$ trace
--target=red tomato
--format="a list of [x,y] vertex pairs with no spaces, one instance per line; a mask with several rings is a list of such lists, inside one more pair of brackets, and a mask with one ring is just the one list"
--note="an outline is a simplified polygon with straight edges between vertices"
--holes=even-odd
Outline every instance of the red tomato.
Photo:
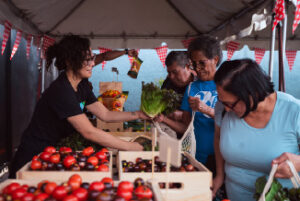
[[47,152],[42,152],[39,157],[41,158],[39,159],[43,159],[42,160],[47,162],[51,160],[50,159],[51,153]]
[[32,159],[32,161],[38,160],[39,158],[39,157],[35,155]]
[[26,193],[21,199],[21,201],[33,201],[35,196],[33,193]]
[[50,162],[56,164],[60,162],[60,154],[58,153],[54,153],[56,154],[52,154],[50,157]]
[[103,165],[99,165],[99,168],[98,166],[97,171],[106,172],[110,171],[109,170],[109,167],[107,165],[101,164]]
[[99,160],[103,160],[107,159],[106,153],[102,151],[100,151],[95,154],[95,155]]
[[88,196],[88,191],[84,188],[79,188],[72,193],[72,194],[77,197],[77,198],[79,201],[83,201],[87,200]]
[[15,200],[20,200],[27,192],[24,188],[20,187],[22,188],[19,188],[13,191],[11,195],[12,195],[12,199]]
[[18,183],[14,182],[10,184],[3,189],[3,194],[10,194],[17,189],[21,187],[22,186]]
[[118,189],[117,191],[117,195],[125,199],[126,201],[131,200],[132,196],[132,192],[130,191],[122,190]]
[[97,157],[93,156],[92,156],[88,158],[87,162],[90,163],[94,166],[98,165],[99,160],[98,159]]
[[68,168],[69,168],[74,164],[76,163],[76,159],[72,156],[66,156],[63,161],[64,166]]
[[107,150],[109,149],[103,148],[99,151],[106,152],[110,152]]
[[68,183],[69,187],[70,185],[73,192],[75,190],[79,188],[80,188],[81,183],[80,183],[73,179],[74,180],[69,180]]
[[100,192],[103,191],[103,190],[105,187],[103,183],[101,182],[100,182],[94,181],[96,182],[92,182],[89,187],[90,192],[91,190],[100,191]]
[[123,182],[119,183],[118,190],[127,191],[128,191],[132,192],[134,188],[134,186],[131,182],[127,181],[121,181]]
[[57,186],[58,185],[54,182],[50,182],[46,184],[44,189],[45,193],[48,193],[46,194],[51,195],[53,191],[54,191]]
[[77,181],[76,182],[80,183],[81,186],[82,180],[82,179],[80,175],[78,174],[74,174],[69,178],[69,182],[71,180]]
[[69,147],[61,147],[59,150],[60,153],[65,153],[63,154],[70,153],[72,152],[72,149]]
[[49,197],[49,195],[45,193],[41,193],[39,194],[35,197],[34,201],[43,201]]
[[73,196],[72,194],[67,196],[62,200],[65,201],[78,201],[78,199],[74,194]]
[[41,162],[37,160],[33,160],[31,163],[31,166],[30,166],[32,170],[37,170],[41,169],[42,165],[42,163]]
[[136,195],[139,199],[144,198],[152,198],[152,193],[151,189],[146,186],[139,186],[134,190],[136,191],[134,191]]
[[90,147],[85,148],[82,152],[83,155],[85,156],[89,156],[94,153],[94,151],[93,147],[90,146]]
[[29,187],[27,184],[24,184],[20,187],[23,188],[27,191]]
[[62,200],[66,195],[67,197],[67,191],[65,187],[63,186],[60,186],[56,187],[52,194],[53,195],[51,196],[57,200]]
[[114,183],[112,179],[113,178],[105,177],[100,181],[103,183],[110,183],[113,188],[114,184]]
[[44,151],[45,152],[51,153],[52,154],[56,152],[56,148],[52,146],[49,146],[45,148]]

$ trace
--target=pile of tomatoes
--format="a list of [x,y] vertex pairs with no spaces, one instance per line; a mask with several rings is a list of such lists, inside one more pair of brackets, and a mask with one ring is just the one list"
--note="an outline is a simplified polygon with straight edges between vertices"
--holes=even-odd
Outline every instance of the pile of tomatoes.
[[95,181],[91,183],[83,182],[81,177],[77,174],[73,174],[68,181],[58,186],[56,182],[44,181],[40,182],[36,187],[34,186],[22,185],[15,182],[8,185],[4,188],[0,194],[0,201],[9,201],[13,200],[24,201],[87,201],[85,200],[95,201],[152,201],[153,195],[152,190],[146,185],[145,185],[143,180],[139,178],[134,184],[130,182],[126,181],[120,182],[118,186],[114,186],[114,182],[111,178],[107,177],[104,178],[100,181]]
[[109,165],[110,155],[107,149],[104,148],[97,152],[92,148],[94,147],[89,147],[85,148],[82,152],[73,152],[71,148],[67,147],[62,147],[57,151],[55,147],[50,146],[45,148],[43,152],[38,156],[34,156],[31,163],[30,168],[32,170],[55,170],[62,171],[67,170],[78,171],[83,170],[90,171],[97,170],[95,171],[109,172]]

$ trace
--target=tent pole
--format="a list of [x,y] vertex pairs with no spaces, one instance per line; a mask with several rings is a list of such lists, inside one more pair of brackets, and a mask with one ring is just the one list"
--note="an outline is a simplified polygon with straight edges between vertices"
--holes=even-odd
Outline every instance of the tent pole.
[[284,76],[284,72],[283,57],[283,37],[282,28],[280,24],[280,22],[277,26],[278,30],[278,50],[279,66],[279,89],[277,90],[285,92]]
[[[272,82],[273,79],[273,74],[274,58],[273,60],[274,56],[275,43],[276,35],[276,29],[275,27],[273,31],[271,28],[271,40],[270,47],[269,66],[269,75],[271,79]],[[272,23],[270,24],[273,24],[274,18],[274,14],[272,17]]]
[[41,68],[42,73],[42,77],[41,80],[42,78],[41,83],[41,93],[43,93],[45,89],[45,74],[46,76],[45,71],[46,60],[44,59],[42,59],[42,70]]

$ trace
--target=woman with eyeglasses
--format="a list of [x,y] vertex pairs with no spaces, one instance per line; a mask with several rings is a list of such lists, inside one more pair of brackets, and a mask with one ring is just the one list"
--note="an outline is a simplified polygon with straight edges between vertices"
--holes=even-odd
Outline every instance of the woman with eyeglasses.
[[193,40],[188,47],[188,54],[193,68],[197,75],[197,80],[192,83],[189,88],[188,86],[184,95],[181,107],[183,111],[183,121],[185,126],[181,126],[181,130],[176,131],[183,133],[191,121],[192,115],[192,111],[196,112],[194,119],[194,131],[196,142],[196,159],[208,167],[211,171],[215,170],[213,141],[214,137],[214,107],[217,100],[217,95],[216,86],[213,79],[216,71],[216,68],[222,59],[222,52],[219,41],[209,36],[203,35]]
[[46,54],[47,58],[47,62],[46,67],[49,68],[55,58],[55,66],[62,72],[56,80],[46,89],[37,103],[33,116],[29,125],[23,134],[21,142],[12,164],[10,172],[12,178],[16,171],[29,161],[36,155],[40,153],[48,146],[54,146],[63,138],[71,134],[76,130],[85,138],[106,147],[116,148],[122,150],[129,150],[142,151],[143,147],[139,144],[134,142],[126,142],[110,135],[100,129],[94,127],[83,112],[84,107],[99,119],[109,122],[116,122],[133,120],[138,119],[148,119],[141,111],[133,112],[118,112],[110,111],[97,100],[88,83],[88,78],[91,77],[95,59],[90,48],[90,40],[73,35],[69,35],[64,37],[60,42],[56,43],[48,49]]
[[[300,126],[300,101],[285,93],[274,91],[274,86],[270,79],[255,61],[248,59],[240,59],[242,60],[227,61],[222,64],[216,73],[214,79],[217,86],[218,96],[219,101],[216,105],[215,110],[215,150],[217,165],[217,174],[214,180],[213,187],[213,194],[222,184],[226,175],[225,181],[228,198],[232,201],[242,201],[240,200],[254,201],[255,183],[258,177],[269,175],[272,162],[280,164],[278,170],[275,176],[280,177],[287,177],[286,170],[288,169],[285,160],[288,158],[295,159],[294,155],[299,155]],[[291,182],[287,180],[280,180],[279,181],[284,187],[291,187]],[[298,166],[298,171],[300,170],[300,166]]]

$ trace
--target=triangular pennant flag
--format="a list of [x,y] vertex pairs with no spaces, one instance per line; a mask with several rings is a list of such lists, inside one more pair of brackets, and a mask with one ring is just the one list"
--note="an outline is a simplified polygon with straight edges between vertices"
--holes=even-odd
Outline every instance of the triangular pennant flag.
[[276,4],[274,10],[275,14],[275,18],[273,24],[272,30],[274,30],[274,29],[278,23],[278,22],[282,21],[285,17],[285,5],[284,1],[286,0],[276,0]]
[[168,48],[168,46],[166,45],[163,46],[155,48],[156,51],[159,57],[161,62],[162,62],[162,63],[165,68],[165,62],[167,54]]
[[42,53],[42,58],[45,58],[46,52],[49,47],[55,43],[55,39],[52,38],[46,35],[44,35],[43,38]]
[[295,59],[296,57],[297,51],[295,50],[286,50],[286,56],[287,58],[290,71],[291,71],[294,64]]
[[[128,55],[128,56],[130,63],[131,65],[132,63],[134,58]],[[135,51],[137,51],[137,55],[138,54],[140,50],[139,49]]]
[[191,41],[195,39],[193,38],[188,38],[190,39],[183,40],[181,41],[185,49],[186,48],[187,49]]
[[4,28],[3,38],[2,45],[2,50],[1,54],[3,55],[4,51],[6,47],[7,42],[10,36],[12,25],[11,23],[6,20],[4,26],[5,30]]
[[230,41],[227,45],[227,60],[229,61],[232,57],[234,53],[238,48],[239,47],[239,43],[238,42]]
[[[110,51],[113,51],[111,49],[102,47],[98,47],[98,48],[100,52],[100,54]],[[106,61],[103,61],[102,64],[102,70],[104,70],[104,67],[106,63]]]
[[26,56],[28,60],[30,57],[30,52],[32,39],[32,35],[30,34],[29,33],[26,37],[26,43],[27,41],[26,48]]
[[265,54],[265,49],[258,48],[254,48],[255,55],[255,59],[258,64],[260,64]]
[[22,31],[20,30],[18,30],[16,36],[16,38],[13,48],[10,59],[11,60],[15,54],[18,48],[21,41],[22,35]]
[[300,21],[300,0],[297,0],[296,10],[294,18],[293,25],[292,33],[294,34],[294,32],[296,29]]

